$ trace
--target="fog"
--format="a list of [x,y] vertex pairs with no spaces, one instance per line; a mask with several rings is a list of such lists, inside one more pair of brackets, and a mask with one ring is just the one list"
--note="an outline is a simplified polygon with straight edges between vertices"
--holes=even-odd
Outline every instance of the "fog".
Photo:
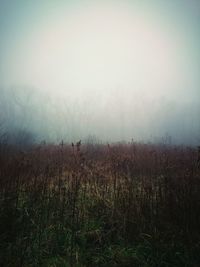
[[2,0],[0,4],[0,58],[0,131],[12,135],[24,131],[32,134],[35,141],[58,142],[62,140],[69,142],[87,138],[91,136],[104,142],[127,141],[150,141],[157,142],[169,136],[172,143],[198,145],[200,141],[200,78],[199,71],[200,67],[199,58],[200,32],[198,26],[200,22],[200,5],[198,1],[142,1],[105,1],[18,1],[12,2]]

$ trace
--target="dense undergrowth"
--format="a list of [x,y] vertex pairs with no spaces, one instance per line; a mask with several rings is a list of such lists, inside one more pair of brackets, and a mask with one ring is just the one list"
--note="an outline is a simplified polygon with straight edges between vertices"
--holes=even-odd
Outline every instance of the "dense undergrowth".
[[200,176],[198,158],[198,152],[195,148],[179,147],[163,145],[139,144],[133,142],[129,144],[100,145],[96,144],[57,145],[47,145],[35,146],[23,152],[8,145],[1,145],[0,150],[0,266],[28,266],[67,266],[115,266],[125,267],[144,266],[149,267],[200,266]]

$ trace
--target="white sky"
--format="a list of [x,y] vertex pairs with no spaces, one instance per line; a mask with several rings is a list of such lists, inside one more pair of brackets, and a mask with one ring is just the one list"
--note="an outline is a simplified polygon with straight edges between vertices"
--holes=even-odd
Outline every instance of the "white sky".
[[[53,100],[55,96],[54,106],[62,98],[71,113],[79,118],[84,114],[87,118],[85,123],[89,125],[91,132],[98,132],[98,121],[101,126],[108,113],[110,117],[106,125],[109,126],[110,122],[114,122],[115,128],[119,119],[119,128],[124,128],[125,134],[121,135],[121,129],[116,129],[118,133],[116,138],[129,138],[133,132],[128,124],[131,119],[131,115],[134,111],[133,123],[140,127],[150,125],[155,113],[160,112],[159,106],[170,101],[177,104],[199,102],[199,66],[198,61],[199,53],[197,49],[199,41],[199,33],[196,29],[198,13],[195,8],[187,11],[189,2],[185,1],[183,5],[178,0],[174,6],[164,7],[169,11],[173,11],[170,15],[166,14],[162,18],[163,6],[163,1],[159,1],[159,5],[146,4],[140,6],[137,1],[129,2],[95,1],[86,5],[84,1],[76,4],[63,4],[63,0],[53,4],[40,5],[37,1],[36,7],[43,9],[37,14],[34,9],[34,2],[23,10],[19,8],[23,1],[18,3],[16,11],[11,5],[1,4],[11,16],[13,11],[14,17],[7,24],[7,29],[0,29],[3,40],[0,50],[1,58],[0,69],[1,87],[29,87],[36,88],[42,94],[48,94]],[[61,113],[59,105],[56,106],[57,114]],[[196,15],[196,19],[189,22],[192,15]],[[78,109],[73,113],[75,102]],[[191,1],[191,5],[195,5],[197,1]],[[102,133],[106,138],[106,132]],[[3,20],[8,22],[9,18]]]

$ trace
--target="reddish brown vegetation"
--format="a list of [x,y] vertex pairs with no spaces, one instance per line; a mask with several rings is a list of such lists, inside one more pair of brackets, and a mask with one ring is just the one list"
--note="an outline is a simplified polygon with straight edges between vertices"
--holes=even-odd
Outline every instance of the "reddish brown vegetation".
[[[191,256],[199,251],[200,226],[200,175],[198,161],[198,152],[197,148],[133,143],[127,144],[114,144],[109,145],[93,144],[51,145],[36,146],[23,153],[11,147],[1,146],[0,161],[1,243],[4,248],[2,258],[10,267],[17,260],[17,266],[29,266],[28,262],[37,255],[37,261],[33,264],[40,266],[45,258],[61,255],[70,265],[84,263],[88,267],[86,254],[93,260],[94,246],[104,253],[106,246],[113,248],[113,246],[120,243],[122,247],[135,247],[145,238],[149,240],[151,247],[158,243],[173,247],[175,252],[184,254],[187,250],[189,261]],[[112,254],[110,266],[132,266],[133,262],[139,266],[147,266],[140,263],[147,258],[132,258],[132,253],[127,265],[119,262]],[[160,266],[182,266],[174,254],[177,265],[163,265],[160,258]],[[92,266],[109,266],[99,262]],[[177,244],[181,244],[184,250],[180,251]],[[154,260],[148,266],[157,266]],[[82,247],[82,242],[87,249],[87,253]],[[64,235],[64,241],[59,241]],[[198,258],[193,261],[198,262]],[[182,263],[187,260],[183,259]]]

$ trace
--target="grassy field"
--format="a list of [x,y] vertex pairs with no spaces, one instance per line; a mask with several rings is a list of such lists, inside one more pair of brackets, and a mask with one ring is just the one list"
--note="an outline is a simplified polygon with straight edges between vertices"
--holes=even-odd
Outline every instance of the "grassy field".
[[5,144],[0,146],[0,266],[8,266],[12,267],[47,266],[65,267],[70,266],[104,266],[135,267],[140,266],[151,267],[200,266],[200,156],[197,148],[178,146],[145,144],[132,142],[128,144],[84,144],[36,145],[24,151]]

